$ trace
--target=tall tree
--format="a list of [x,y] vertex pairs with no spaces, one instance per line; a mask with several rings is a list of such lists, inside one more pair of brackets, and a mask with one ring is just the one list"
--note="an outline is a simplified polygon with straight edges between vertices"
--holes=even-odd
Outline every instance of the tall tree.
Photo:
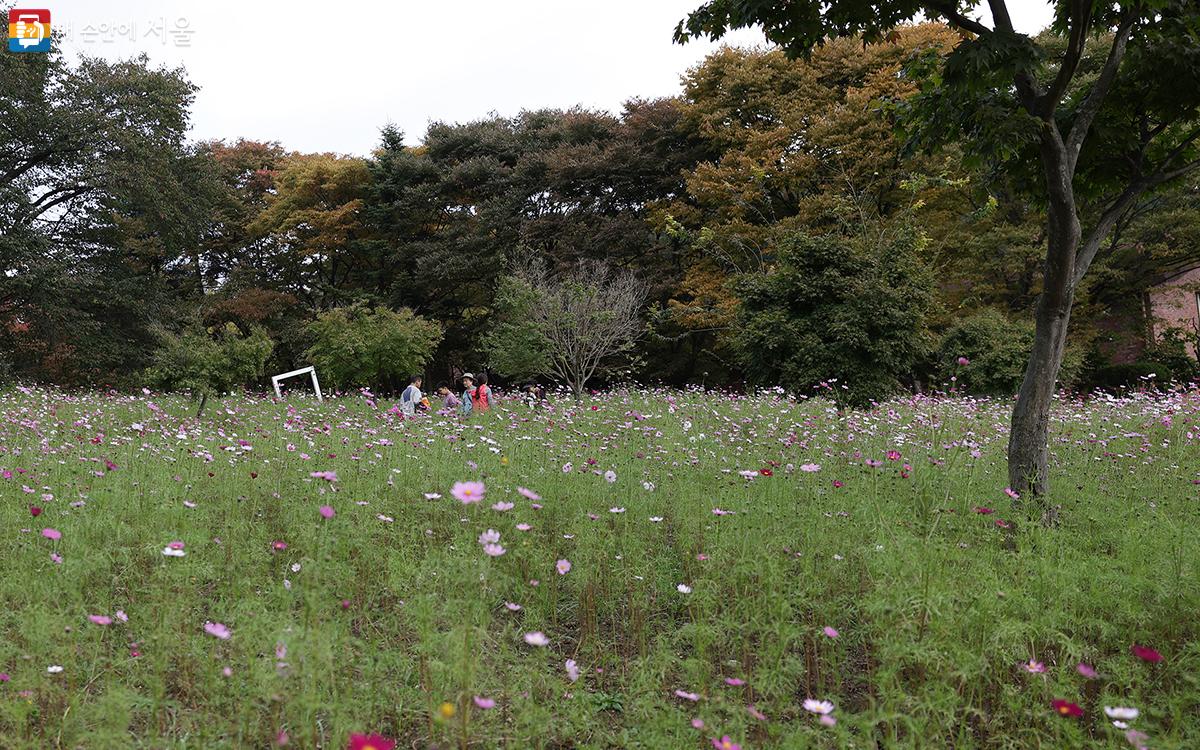
[[[897,26],[919,16],[942,17],[963,36],[950,54],[933,60],[925,72],[925,90],[914,111],[940,134],[961,137],[972,152],[1017,174],[1028,161],[1026,145],[1035,147],[1039,190],[1046,203],[1046,248],[1042,290],[1035,315],[1036,331],[1030,358],[1013,413],[1009,449],[1009,482],[1015,490],[1044,496],[1048,489],[1048,424],[1075,291],[1115,226],[1145,193],[1193,172],[1200,164],[1200,87],[1179,83],[1200,79],[1200,6],[1192,0],[1124,0],[1103,4],[1088,0],[1054,0],[1054,33],[1067,41],[1056,54],[1040,41],[1015,29],[1006,0],[987,0],[991,25],[975,17],[971,0],[710,0],[679,23],[674,34],[680,43],[704,34],[716,40],[729,29],[756,26],[790,55],[803,57],[830,38],[859,35],[869,42],[886,38]],[[1082,64],[1090,44],[1107,45],[1104,63],[1093,71]]]

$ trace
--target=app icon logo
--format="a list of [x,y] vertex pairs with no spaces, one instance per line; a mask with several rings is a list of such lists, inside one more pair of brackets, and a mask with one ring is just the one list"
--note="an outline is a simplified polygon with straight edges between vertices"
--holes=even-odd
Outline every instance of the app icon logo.
[[51,48],[50,10],[44,9],[11,9],[9,13],[9,51],[14,52],[49,52]]

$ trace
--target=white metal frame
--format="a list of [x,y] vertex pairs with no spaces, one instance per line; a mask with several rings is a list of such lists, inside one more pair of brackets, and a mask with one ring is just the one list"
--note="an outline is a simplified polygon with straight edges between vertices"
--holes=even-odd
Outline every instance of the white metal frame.
[[280,381],[288,378],[305,374],[311,374],[311,379],[318,402],[323,402],[323,397],[315,370],[313,366],[307,367],[276,375],[271,378],[275,394],[277,398],[282,399],[280,387]]

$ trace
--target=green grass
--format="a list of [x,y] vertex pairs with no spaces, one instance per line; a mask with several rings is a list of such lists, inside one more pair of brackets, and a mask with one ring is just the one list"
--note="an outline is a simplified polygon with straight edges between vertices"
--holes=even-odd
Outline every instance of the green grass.
[[[711,738],[728,735],[744,748],[1044,748],[1126,746],[1101,706],[1136,706],[1151,748],[1200,747],[1200,486],[1200,397],[1196,393],[1059,405],[1054,425],[1053,503],[1062,505],[1060,526],[1044,529],[1034,503],[1017,504],[1004,493],[1005,402],[946,398],[892,403],[876,411],[838,415],[827,403],[654,391],[616,392],[547,412],[513,403],[465,422],[435,417],[406,422],[355,397],[288,404],[230,397],[196,421],[185,399],[32,391],[0,396],[0,503],[0,668],[0,748],[266,748],[285,730],[293,748],[344,748],[350,732],[379,732],[410,748],[712,748]],[[466,507],[449,495],[453,483],[484,480],[487,500]],[[836,727],[822,726],[801,704],[807,696],[835,702]],[[476,539],[488,528],[500,531],[505,555],[489,558]],[[1061,718],[1049,706],[1056,697],[1080,704],[1083,718]],[[1153,646],[1165,657],[1153,665],[1131,655],[1132,643]],[[119,610],[129,617],[105,627],[87,619]],[[228,641],[204,633],[206,620],[229,626]],[[173,539],[185,542],[185,558],[161,554]],[[548,647],[527,646],[522,635],[544,631]],[[540,510],[516,492],[520,485],[541,494]],[[1090,681],[1075,670],[1082,660],[1102,673]],[[563,667],[575,659],[583,676],[572,684]],[[473,695],[496,700],[491,711],[474,707]],[[335,483],[309,477],[313,471],[337,471]],[[1021,669],[1031,659],[1045,663],[1044,675]],[[764,468],[774,474],[747,479],[737,472]],[[573,564],[566,576],[554,571],[559,558]]]

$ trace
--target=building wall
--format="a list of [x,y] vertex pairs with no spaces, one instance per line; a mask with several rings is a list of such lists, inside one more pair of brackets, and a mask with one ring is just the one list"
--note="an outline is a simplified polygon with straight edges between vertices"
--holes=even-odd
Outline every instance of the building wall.
[[[1157,338],[1165,328],[1180,328],[1193,333],[1200,329],[1200,300],[1197,296],[1200,291],[1200,266],[1170,278],[1148,290],[1153,330]],[[1193,334],[1188,348],[1192,356],[1197,356],[1195,345],[1195,338]]]

